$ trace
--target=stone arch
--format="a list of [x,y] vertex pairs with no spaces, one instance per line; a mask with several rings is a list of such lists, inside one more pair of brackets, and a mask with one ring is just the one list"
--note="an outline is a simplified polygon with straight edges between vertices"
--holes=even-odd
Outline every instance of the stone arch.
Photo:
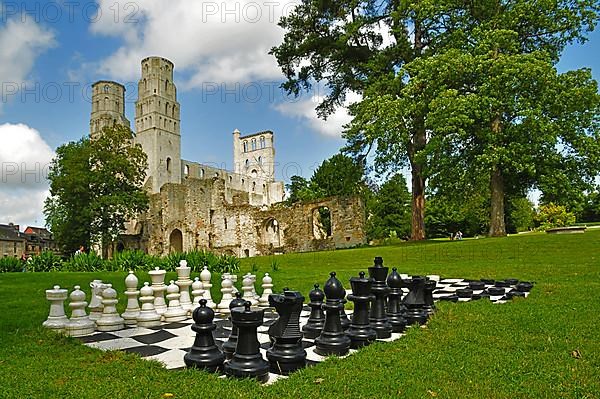
[[329,208],[325,206],[323,206],[313,209],[312,213],[313,229],[313,235],[315,239],[324,239],[328,238],[332,236],[333,227],[332,223],[331,212]]
[[174,229],[171,233],[169,239],[169,253],[183,252],[183,236],[181,230],[177,229]]
[[272,246],[277,248],[282,246],[283,236],[279,223],[276,219],[271,217],[267,219],[262,223],[261,234],[260,233],[262,245]]
[[258,176],[258,171],[255,169],[253,169],[250,174],[253,178],[257,178]]

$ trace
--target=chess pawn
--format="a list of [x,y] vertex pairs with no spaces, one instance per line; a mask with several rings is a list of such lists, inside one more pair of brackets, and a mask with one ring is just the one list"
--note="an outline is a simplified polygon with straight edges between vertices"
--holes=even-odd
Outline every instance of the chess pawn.
[[216,304],[213,301],[211,295],[211,290],[212,286],[211,281],[211,272],[209,271],[207,266],[204,266],[202,271],[200,274],[200,279],[202,283],[204,291],[203,298],[207,300],[207,307],[214,309],[216,308]]
[[154,327],[160,325],[161,316],[157,313],[154,307],[154,295],[153,288],[149,286],[149,282],[145,282],[143,287],[140,290],[140,302],[142,302],[141,310],[137,318],[137,327]]
[[274,345],[267,350],[267,358],[270,364],[270,368],[271,372],[286,375],[290,373],[306,366],[306,358],[307,354],[302,345],[302,339],[303,335],[299,326],[299,321],[302,310],[304,299],[301,293],[287,290],[282,294],[272,294],[268,297],[270,306],[275,308],[279,316],[275,323],[271,325],[268,331],[270,337]]
[[330,272],[330,278],[326,283],[324,287],[324,292],[326,296],[326,302],[321,306],[325,312],[325,323],[320,336],[315,339],[316,348],[314,352],[323,356],[336,355],[340,356],[345,355],[349,352],[350,344],[350,339],[345,333],[342,328],[340,317],[340,313],[344,306],[342,302],[345,296],[345,291],[341,283],[336,277],[336,272]]
[[78,337],[91,334],[95,331],[96,325],[94,321],[90,320],[86,313],[85,308],[88,304],[85,300],[85,293],[80,290],[80,286],[75,286],[69,297],[70,299],[69,307],[71,308],[71,319],[66,324],[65,329],[67,336]]
[[315,284],[313,290],[309,294],[310,301],[308,305],[311,309],[311,312],[307,322],[302,328],[305,337],[311,339],[318,337],[323,329],[325,317],[322,307],[325,296],[324,292],[319,288],[319,284]]
[[388,297],[387,313],[386,314],[388,320],[392,327],[392,331],[396,333],[400,333],[404,331],[406,327],[406,321],[403,315],[406,311],[406,309],[402,303],[401,300],[403,293],[402,289],[403,283],[401,277],[396,268],[392,268],[392,272],[387,278],[387,284],[390,289]]
[[418,276],[413,276],[412,279],[405,281],[410,290],[409,292],[403,300],[404,305],[407,307],[406,317],[407,325],[411,325],[416,323],[423,325],[427,322],[428,314],[425,308],[426,304],[425,297],[425,285],[426,281],[424,277]]
[[192,294],[193,298],[192,303],[192,307],[191,312],[200,305],[199,304],[200,299],[203,299],[204,292],[203,288],[203,284],[197,276],[191,286],[192,290]]
[[269,273],[265,273],[265,274],[262,280],[262,285],[263,291],[262,295],[259,300],[259,306],[262,307],[268,307],[269,305],[269,295],[273,293],[272,288],[273,288],[272,279]]
[[154,294],[154,306],[157,313],[161,315],[167,310],[167,306],[165,301],[164,294],[166,290],[166,285],[164,284],[164,280],[166,273],[165,269],[161,271],[159,267],[155,267],[155,270],[149,272],[150,277],[152,281],[152,286]]
[[137,290],[138,280],[133,271],[130,270],[128,275],[125,280],[126,291],[124,293],[127,297],[127,306],[125,312],[121,316],[125,321],[125,325],[131,325],[135,326],[137,323],[137,318],[139,314],[140,310],[138,300],[139,290]]
[[177,322],[186,320],[188,312],[184,309],[182,307],[180,303],[180,297],[179,288],[172,279],[168,287],[167,286],[167,291],[168,307],[164,314],[163,314],[165,322],[169,323],[172,322]]
[[63,332],[68,321],[67,317],[64,310],[64,302],[67,298],[68,291],[66,289],[62,289],[57,285],[50,290],[46,290],[46,298],[51,304],[48,319],[43,324],[43,326],[57,332]]
[[218,304],[217,309],[222,313],[230,313],[229,305],[233,298],[232,294],[233,290],[233,284],[231,280],[227,278],[222,280],[221,285],[222,299],[220,303]]
[[263,322],[264,314],[264,310],[251,310],[251,306],[250,302],[246,302],[243,308],[237,307],[231,310],[232,324],[238,328],[238,339],[235,351],[231,360],[225,364],[224,369],[226,375],[238,378],[255,378],[261,382],[267,382],[269,375],[269,364],[261,355],[259,342],[257,338],[257,329]]
[[366,278],[364,272],[360,272],[358,278],[353,276],[350,280],[352,290],[352,294],[348,295],[348,299],[354,303],[354,312],[352,317],[352,321],[347,333],[351,341],[350,347],[356,349],[371,344],[376,338],[376,331],[370,326],[369,319],[369,313],[370,303],[374,297],[371,293],[373,280],[370,278]]
[[196,334],[194,343],[189,352],[184,355],[184,361],[187,367],[191,367],[203,369],[210,372],[216,372],[222,368],[225,358],[224,354],[219,349],[215,343],[213,333],[217,326],[214,322],[214,311],[206,306],[207,302],[206,299],[201,299],[198,307],[194,310],[193,315],[194,323],[191,328]]
[[102,298],[102,291],[106,288],[106,284],[103,283],[102,280],[94,280],[89,284],[92,292],[91,293],[91,298],[90,302],[88,306],[90,310],[89,318],[94,321],[98,320],[101,316],[103,311]]
[[96,321],[97,329],[98,331],[107,332],[120,330],[124,328],[124,320],[117,312],[116,306],[118,302],[116,290],[112,288],[112,284],[107,284],[107,288],[103,290],[102,294],[103,298],[102,302],[104,307],[102,315],[100,319]]
[[178,278],[176,284],[179,288],[180,298],[179,300],[183,309],[189,312],[192,308],[192,303],[190,295],[189,288],[193,283],[190,278],[191,268],[187,264],[187,260],[180,260],[180,266],[176,268]]
[[248,275],[243,279],[242,283],[243,299],[248,301],[251,302],[252,306],[254,306],[258,304],[258,302],[255,298],[253,292],[254,288],[252,285],[252,279]]
[[[230,360],[233,356],[237,344],[238,338],[238,328],[233,324],[232,330],[226,342],[224,342],[222,348],[224,353],[227,360]],[[235,294],[235,298],[231,301],[229,307],[230,311],[237,307],[244,307],[246,302],[246,301],[242,299],[242,294],[239,292]],[[230,322],[232,317],[229,317]]]
[[387,318],[385,307],[389,289],[386,284],[386,279],[388,272],[388,268],[383,266],[383,259],[380,257],[375,257],[374,266],[369,267],[369,276],[374,280],[372,285],[371,292],[375,297],[371,305],[369,320],[372,328],[376,331],[378,340],[379,339],[391,338],[392,328]]

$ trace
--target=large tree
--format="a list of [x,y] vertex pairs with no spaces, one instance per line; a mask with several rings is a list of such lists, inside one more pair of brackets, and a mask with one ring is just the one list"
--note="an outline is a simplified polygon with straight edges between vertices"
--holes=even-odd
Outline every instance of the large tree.
[[[317,109],[319,115],[325,118],[345,102],[348,93],[359,93],[363,98],[352,110],[355,117],[352,127],[346,135],[348,142],[347,150],[362,160],[372,149],[375,153],[375,164],[377,172],[397,171],[405,166],[410,166],[412,175],[412,240],[425,238],[424,220],[426,176],[424,159],[420,155],[427,144],[425,121],[428,110],[424,102],[409,102],[421,93],[409,93],[405,89],[409,77],[404,69],[405,65],[419,58],[428,57],[462,38],[462,31],[453,28],[463,25],[461,9],[452,1],[374,1],[334,0],[326,2],[318,0],[303,0],[290,15],[281,19],[280,24],[286,31],[283,43],[272,49],[287,79],[283,86],[288,92],[297,95],[304,89],[310,90],[315,81],[326,81],[327,92]],[[382,98],[389,100],[378,111],[374,102]],[[391,108],[386,105],[399,100],[401,108]],[[422,87],[419,91],[426,91],[428,87]]]
[[81,245],[88,247],[95,243],[101,244],[104,251],[123,230],[125,223],[137,214],[146,210],[148,205],[148,197],[142,186],[145,179],[146,155],[139,145],[131,144],[132,134],[129,128],[119,125],[113,128],[105,128],[99,138],[92,140],[86,138],[63,145],[57,149],[57,155],[51,166],[48,178],[50,182],[50,197],[46,200],[44,210],[48,225],[65,253],[71,253]]

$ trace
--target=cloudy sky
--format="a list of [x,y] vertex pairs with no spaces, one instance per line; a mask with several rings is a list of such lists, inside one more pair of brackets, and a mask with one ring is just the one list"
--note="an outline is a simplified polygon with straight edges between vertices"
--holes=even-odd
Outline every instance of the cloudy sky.
[[[175,63],[175,81],[181,108],[182,155],[184,159],[218,165],[228,169],[232,167],[231,132],[237,128],[244,134],[270,129],[276,134],[276,179],[287,181],[295,173],[309,178],[318,164],[339,150],[344,143],[340,136],[341,126],[349,120],[343,109],[325,121],[317,119],[314,109],[320,93],[305,94],[298,99],[286,98],[278,88],[283,79],[274,58],[266,53],[271,47],[280,43],[284,32],[275,24],[280,16],[289,12],[294,2],[253,1],[217,2],[181,0],[147,0],[136,2],[115,0],[83,1],[0,1],[0,204],[0,223],[14,222],[23,225],[43,225],[42,204],[49,188],[44,176],[56,146],[80,138],[88,133],[90,109],[90,84],[99,79],[117,80],[127,86],[126,113],[130,121],[134,119],[134,106],[141,59],[154,54],[167,58]],[[596,79],[600,79],[600,34],[596,31],[586,45],[568,48],[559,66],[561,70],[592,66]]]

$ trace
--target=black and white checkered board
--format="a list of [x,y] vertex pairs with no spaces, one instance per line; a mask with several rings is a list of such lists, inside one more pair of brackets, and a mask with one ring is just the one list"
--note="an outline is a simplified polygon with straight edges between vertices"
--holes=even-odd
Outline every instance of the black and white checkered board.
[[[185,367],[183,357],[194,343],[195,335],[191,328],[193,320],[189,319],[183,322],[165,323],[160,326],[148,328],[136,327],[127,327],[123,330],[112,332],[99,332],[79,338],[85,345],[102,350],[121,350],[137,354],[146,359],[158,360],[168,369],[179,369]],[[510,295],[494,296],[488,296],[485,291],[493,284],[486,284],[486,290],[473,292],[473,298],[458,298],[454,291],[469,286],[469,280],[461,279],[445,279],[437,282],[433,295],[435,300],[468,301],[480,298],[487,298],[495,303],[503,303],[510,300]],[[268,329],[277,319],[277,313],[268,307],[265,311],[264,324],[258,328],[258,338],[263,356],[266,360],[266,352],[270,345]],[[232,326],[225,314],[217,313],[215,317],[217,328],[214,332],[215,341],[219,347],[228,339]],[[311,366],[326,359],[314,352],[314,339],[303,339],[303,345],[307,353],[307,364]],[[307,322],[311,309],[305,305],[301,314],[300,323],[301,327]],[[404,334],[393,333],[391,338],[378,340],[388,342],[401,338]],[[272,383],[284,376],[277,374],[270,373],[268,383]],[[515,290],[514,284],[504,289],[508,292]],[[351,319],[352,311],[345,311]],[[357,350],[350,350],[350,355]]]

